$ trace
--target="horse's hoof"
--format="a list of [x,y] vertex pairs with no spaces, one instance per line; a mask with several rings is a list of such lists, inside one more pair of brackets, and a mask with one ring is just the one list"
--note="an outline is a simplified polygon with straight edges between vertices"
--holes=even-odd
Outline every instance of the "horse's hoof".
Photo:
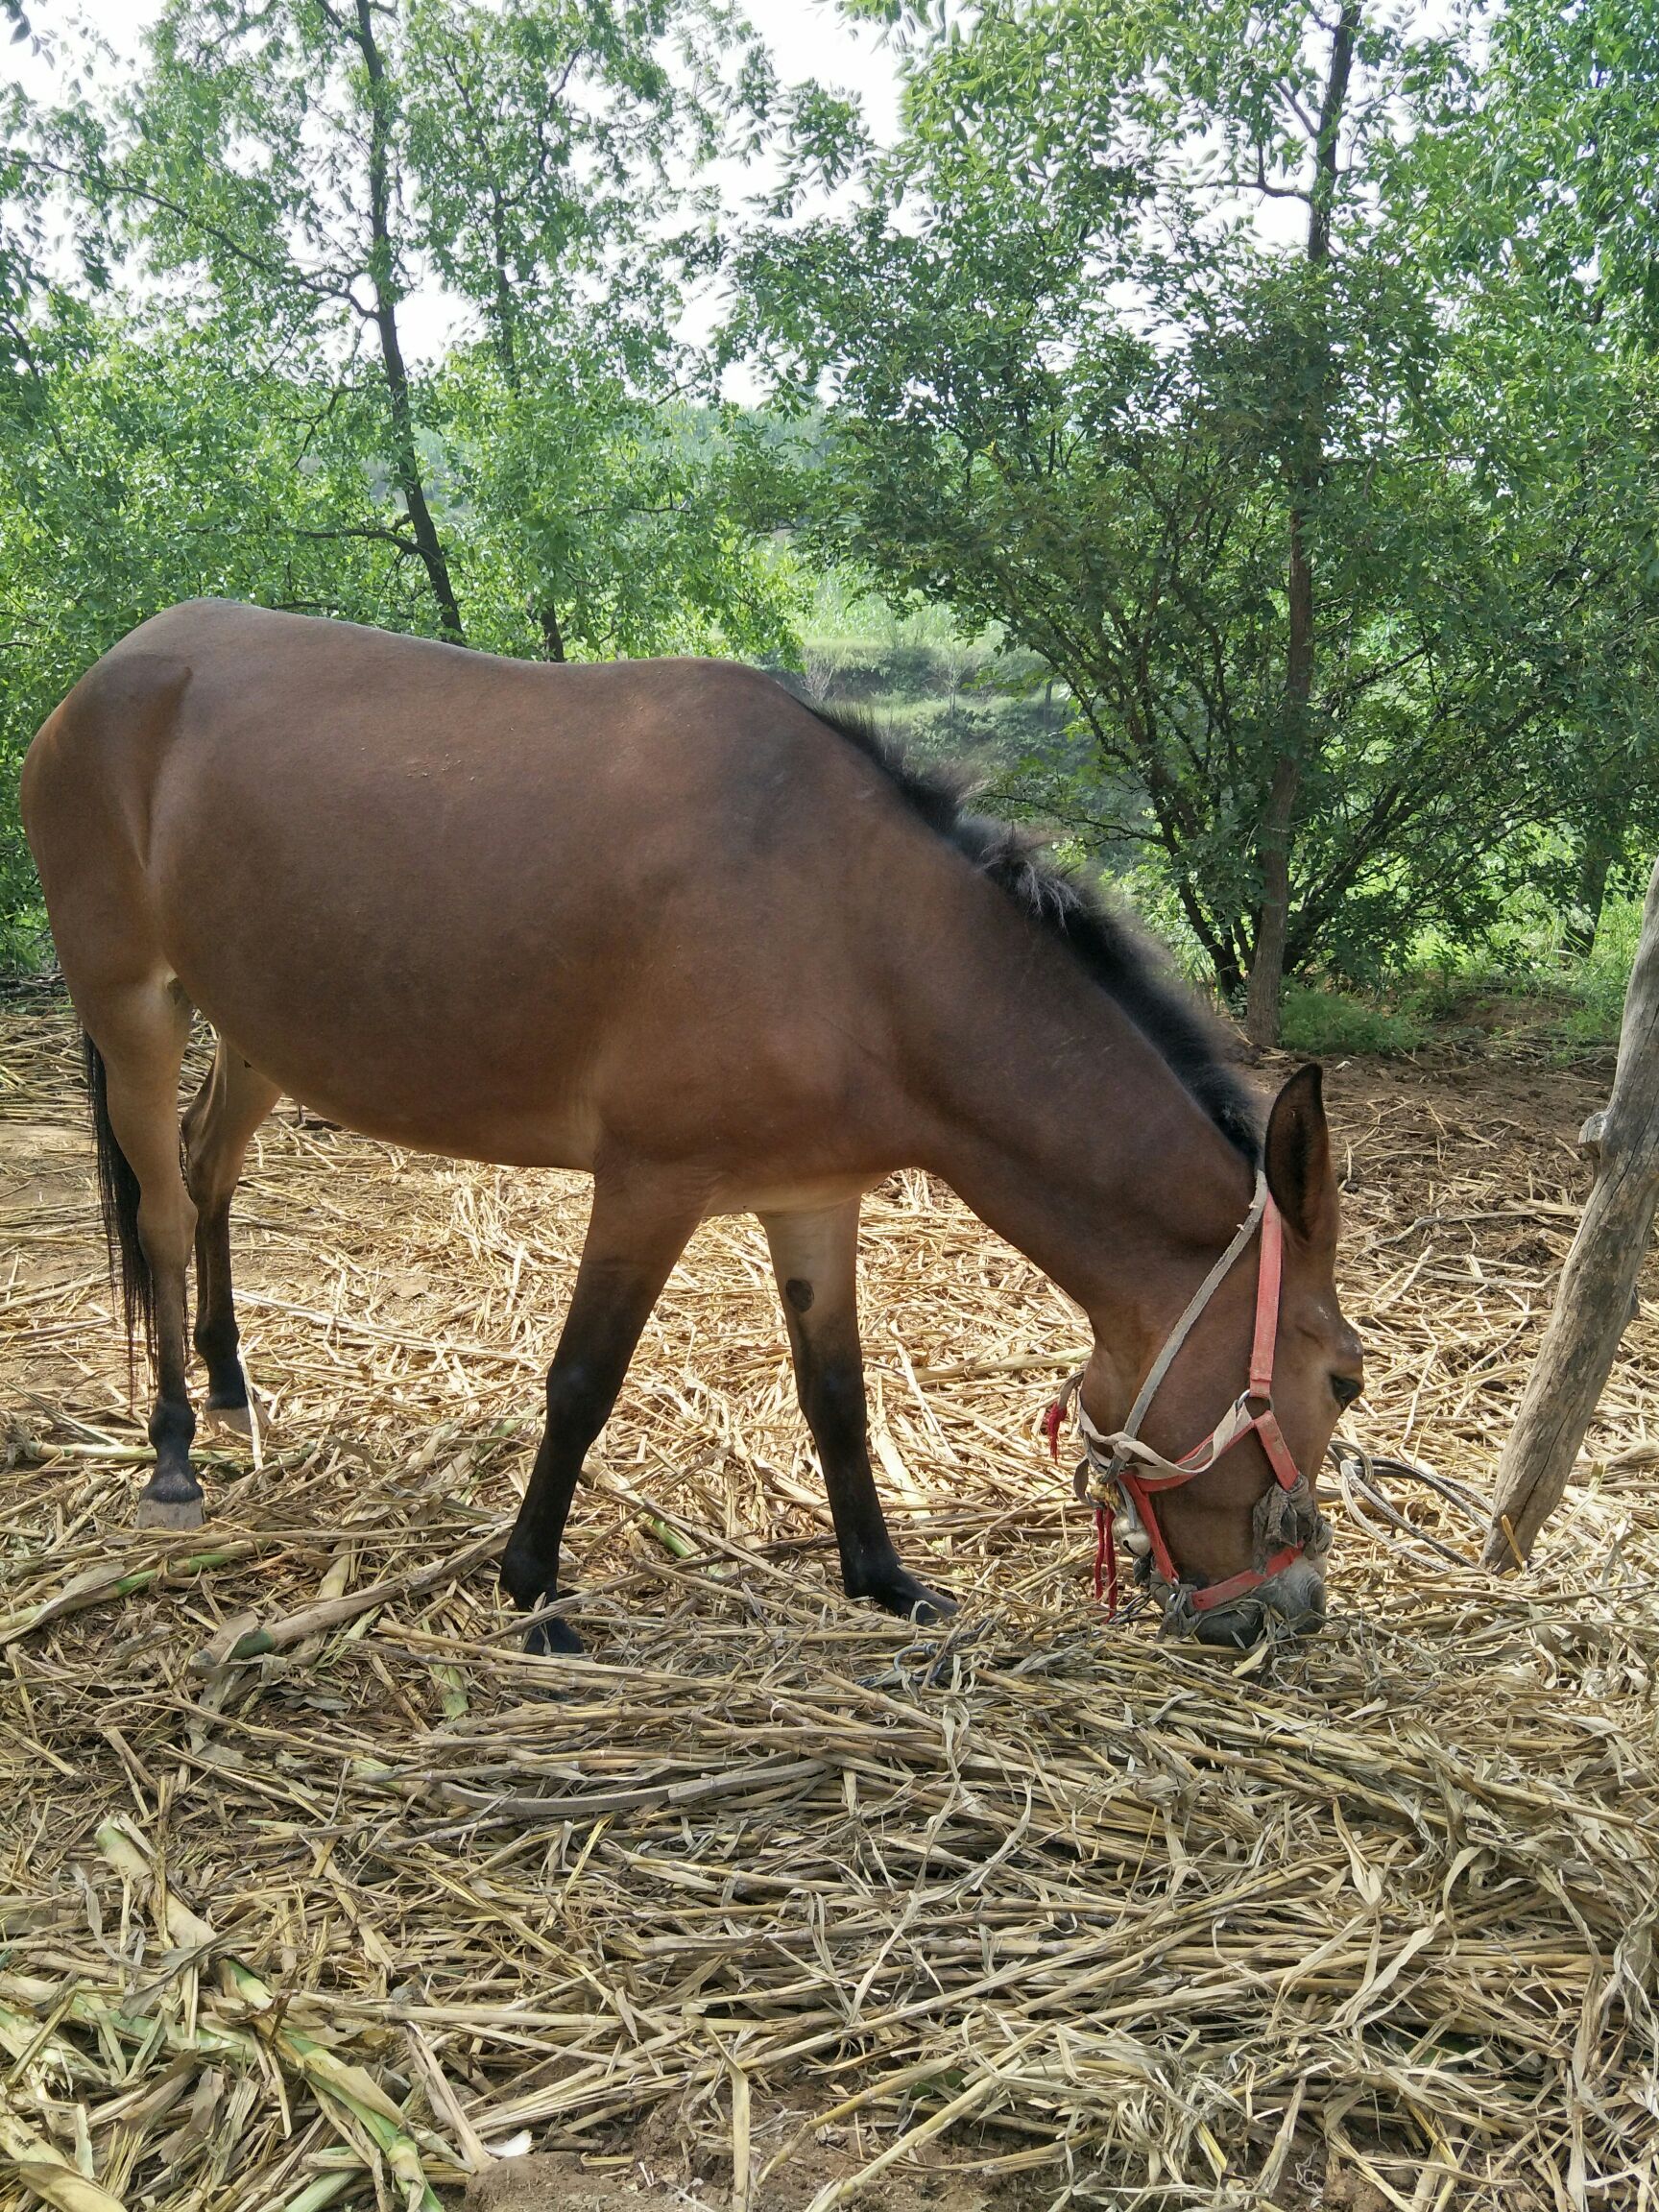
[[581,1638],[571,1625],[561,1617],[553,1617],[530,1626],[526,1633],[525,1649],[529,1655],[540,1657],[556,1656],[581,1656],[585,1648]]
[[247,1438],[252,1438],[252,1429],[251,1410],[246,1401],[228,1405],[217,1405],[209,1398],[205,1409],[212,1421]]
[[856,1594],[869,1599],[898,1618],[921,1624],[937,1623],[955,1614],[958,1609],[955,1600],[927,1587],[906,1572],[901,1570],[881,1582]]
[[204,1517],[204,1499],[200,1495],[193,1499],[172,1500],[154,1498],[147,1494],[140,1495],[134,1518],[136,1527],[181,1531],[197,1530],[203,1526]]
[[916,1623],[925,1625],[943,1623],[955,1615],[959,1610],[957,1601],[947,1595],[918,1585],[918,1593],[909,1607],[907,1617]]

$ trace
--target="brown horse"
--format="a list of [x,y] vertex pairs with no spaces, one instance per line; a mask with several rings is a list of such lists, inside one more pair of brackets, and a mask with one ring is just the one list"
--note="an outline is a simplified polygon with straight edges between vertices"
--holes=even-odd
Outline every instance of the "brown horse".
[[[136,629],[91,668],[40,731],[25,762],[21,802],[65,978],[86,1035],[106,1209],[129,1310],[151,1333],[156,1465],[139,1519],[188,1527],[202,1519],[186,1379],[186,1274],[193,1239],[209,1408],[247,1421],[229,1268],[228,1209],[249,1138],[282,1091],[356,1131],[449,1155],[589,1171],[595,1186],[587,1243],[547,1382],[547,1425],[501,1572],[514,1600],[539,1610],[557,1596],[561,1536],[585,1455],[608,1417],[645,1319],[694,1227],[709,1214],[753,1210],[769,1236],[805,1413],[822,1458],[848,1591],[903,1615],[949,1610],[899,1563],[872,1480],[854,1292],[860,1195],[902,1165],[934,1171],[1081,1306],[1094,1333],[1081,1406],[1097,1432],[1120,1421],[1173,1321],[1247,1211],[1259,1165],[1285,1224],[1274,1402],[1297,1468],[1314,1471],[1358,1376],[1358,1344],[1340,1315],[1332,1276],[1339,1210],[1316,1069],[1292,1078],[1262,1123],[1204,1014],[1119,921],[853,728],[809,710],[771,678],[724,662],[530,665],[358,627],[210,601],[176,606]],[[1162,1502],[1162,1534],[1189,1594],[1263,1565],[1269,1467],[1254,1432]],[[1233,1266],[1181,1349],[1140,1431],[1151,1449],[1179,1452],[1236,1398],[1249,1362],[1257,1258]],[[1319,1569],[1306,1557],[1198,1622],[1207,1639],[1247,1640],[1270,1610],[1305,1626],[1323,1615]],[[179,1127],[178,1084],[193,1007],[218,1033],[215,1060]],[[534,1649],[580,1648],[551,1615],[531,1631]],[[1304,1538],[1320,1527],[1308,1483],[1295,1503]]]

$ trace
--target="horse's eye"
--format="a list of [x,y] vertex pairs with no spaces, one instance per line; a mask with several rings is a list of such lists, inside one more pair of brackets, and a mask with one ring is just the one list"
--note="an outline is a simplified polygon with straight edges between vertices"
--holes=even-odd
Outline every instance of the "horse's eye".
[[1361,1382],[1350,1376],[1332,1375],[1331,1385],[1339,1407],[1345,1409],[1352,1405],[1360,1397],[1363,1385]]

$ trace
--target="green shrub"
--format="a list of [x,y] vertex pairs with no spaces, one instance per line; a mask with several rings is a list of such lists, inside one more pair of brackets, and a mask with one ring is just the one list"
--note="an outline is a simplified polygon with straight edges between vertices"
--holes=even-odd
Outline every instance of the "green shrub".
[[1614,895],[1605,902],[1592,950],[1582,956],[1569,947],[1562,915],[1538,896],[1516,896],[1501,925],[1473,947],[1456,947],[1438,937],[1426,937],[1417,948],[1417,959],[1396,980],[1394,996],[1403,1013],[1424,1027],[1472,1026],[1471,1034],[1512,1027],[1557,1038],[1568,1047],[1610,1046],[1619,1038],[1624,994],[1641,931],[1642,899]]
[[1286,992],[1282,1023],[1282,1042],[1286,1050],[1316,1055],[1337,1053],[1406,1053],[1416,1049],[1426,1041],[1424,1025],[1408,1014],[1334,991],[1293,984]]
[[1644,902],[1638,897],[1609,898],[1602,912],[1594,944],[1575,979],[1579,1006],[1567,1023],[1569,1034],[1580,1042],[1616,1043],[1621,1027],[1623,999],[1640,937]]

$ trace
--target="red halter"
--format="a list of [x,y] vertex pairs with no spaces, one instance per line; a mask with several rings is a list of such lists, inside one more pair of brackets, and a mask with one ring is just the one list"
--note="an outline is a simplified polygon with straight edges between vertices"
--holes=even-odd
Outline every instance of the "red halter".
[[[1246,1219],[1166,1340],[1121,1431],[1108,1435],[1095,1428],[1078,1397],[1078,1414],[1089,1468],[1087,1494],[1095,1506],[1098,1532],[1094,1593],[1098,1599],[1111,1566],[1112,1612],[1116,1612],[1116,1551],[1107,1520],[1114,1486],[1120,1492],[1147,1539],[1156,1570],[1172,1591],[1182,1583],[1151,1501],[1206,1472],[1247,1435],[1258,1434],[1277,1482],[1288,1494],[1304,1482],[1272,1409],[1272,1387],[1283,1273],[1284,1222],[1261,1177]],[[1142,1441],[1136,1432],[1177,1353],[1223,1279],[1260,1227],[1262,1244],[1254,1334],[1247,1386],[1207,1437],[1177,1460],[1168,1460]],[[1205,1612],[1261,1587],[1286,1569],[1306,1549],[1300,1540],[1223,1581],[1187,1590],[1190,1604]],[[1081,1388],[1081,1372],[1070,1380],[1045,1419],[1052,1454],[1058,1458],[1058,1433],[1068,1402]]]

